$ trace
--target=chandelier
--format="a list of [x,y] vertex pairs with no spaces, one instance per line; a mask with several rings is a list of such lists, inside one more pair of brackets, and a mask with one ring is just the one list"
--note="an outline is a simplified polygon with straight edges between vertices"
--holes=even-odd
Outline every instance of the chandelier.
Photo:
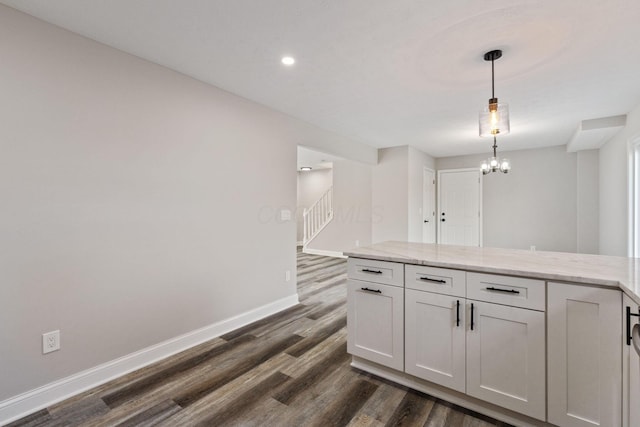
[[482,162],[482,163],[480,168],[484,176],[485,175],[492,172],[498,172],[508,173],[511,169],[511,165],[508,159],[505,158],[501,160],[497,157],[497,143],[495,134],[493,140],[494,138],[493,151],[493,156],[486,160]]
[[500,134],[502,135],[510,133],[508,104],[499,104],[498,99],[495,95],[495,77],[494,62],[502,56],[502,50],[493,50],[484,54],[484,61],[491,61],[491,77],[492,93],[487,106],[484,110],[480,112],[479,121],[479,133],[480,137],[493,136],[493,156],[482,162],[480,169],[484,175],[494,172],[498,172],[508,173],[511,169],[511,164],[507,158],[500,160],[497,155],[497,142],[496,135]]

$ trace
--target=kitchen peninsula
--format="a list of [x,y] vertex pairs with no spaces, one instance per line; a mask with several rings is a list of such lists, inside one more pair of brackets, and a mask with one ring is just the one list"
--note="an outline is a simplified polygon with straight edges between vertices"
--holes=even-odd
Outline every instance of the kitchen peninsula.
[[639,259],[581,254],[397,242],[384,242],[348,251],[348,351],[353,355],[352,366],[516,425],[601,426],[640,426],[640,357],[634,348],[640,344],[638,321],[640,298]]

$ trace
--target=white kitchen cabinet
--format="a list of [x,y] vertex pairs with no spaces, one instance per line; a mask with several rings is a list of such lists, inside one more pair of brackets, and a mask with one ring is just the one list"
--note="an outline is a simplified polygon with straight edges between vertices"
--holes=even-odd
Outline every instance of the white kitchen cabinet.
[[351,354],[400,371],[404,370],[404,288],[395,286],[349,279],[348,284],[347,315],[348,338],[347,343],[347,351]]
[[465,299],[461,298],[410,289],[406,289],[405,294],[405,372],[418,377],[464,393],[465,385]]
[[[640,318],[632,314],[639,314],[639,306],[631,300],[628,296],[623,295],[623,311],[625,327],[623,342],[623,426],[632,427],[640,426]],[[627,341],[627,331],[632,337],[631,343]],[[629,314],[627,317],[627,306],[629,309]]]
[[470,395],[540,420],[545,420],[545,312],[475,301],[468,301],[469,317],[466,339],[467,360],[466,377],[466,393]]
[[548,422],[564,427],[598,426],[620,426],[622,421],[622,353],[622,322],[621,293],[617,290],[610,290],[598,288],[557,283],[549,283],[548,288],[547,326],[548,348]]

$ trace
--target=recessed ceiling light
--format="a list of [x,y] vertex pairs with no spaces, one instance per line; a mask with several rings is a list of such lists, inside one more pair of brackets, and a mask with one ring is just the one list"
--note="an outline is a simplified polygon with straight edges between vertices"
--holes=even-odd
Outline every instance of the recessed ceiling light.
[[292,57],[288,56],[284,56],[281,60],[282,64],[289,66],[295,64],[295,59]]
[[311,167],[305,166],[307,167],[301,167],[300,170],[303,171],[311,171],[312,169],[312,167]]

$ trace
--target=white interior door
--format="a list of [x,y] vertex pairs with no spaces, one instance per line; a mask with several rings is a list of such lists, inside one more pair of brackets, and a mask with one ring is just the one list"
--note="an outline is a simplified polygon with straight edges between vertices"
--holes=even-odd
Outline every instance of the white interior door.
[[425,168],[423,171],[423,207],[422,211],[423,215],[423,243],[436,243],[436,195],[435,173],[433,170]]
[[455,169],[438,171],[438,214],[437,218],[438,228],[438,243],[447,244],[473,246],[481,246],[481,190],[480,171],[476,169]]

